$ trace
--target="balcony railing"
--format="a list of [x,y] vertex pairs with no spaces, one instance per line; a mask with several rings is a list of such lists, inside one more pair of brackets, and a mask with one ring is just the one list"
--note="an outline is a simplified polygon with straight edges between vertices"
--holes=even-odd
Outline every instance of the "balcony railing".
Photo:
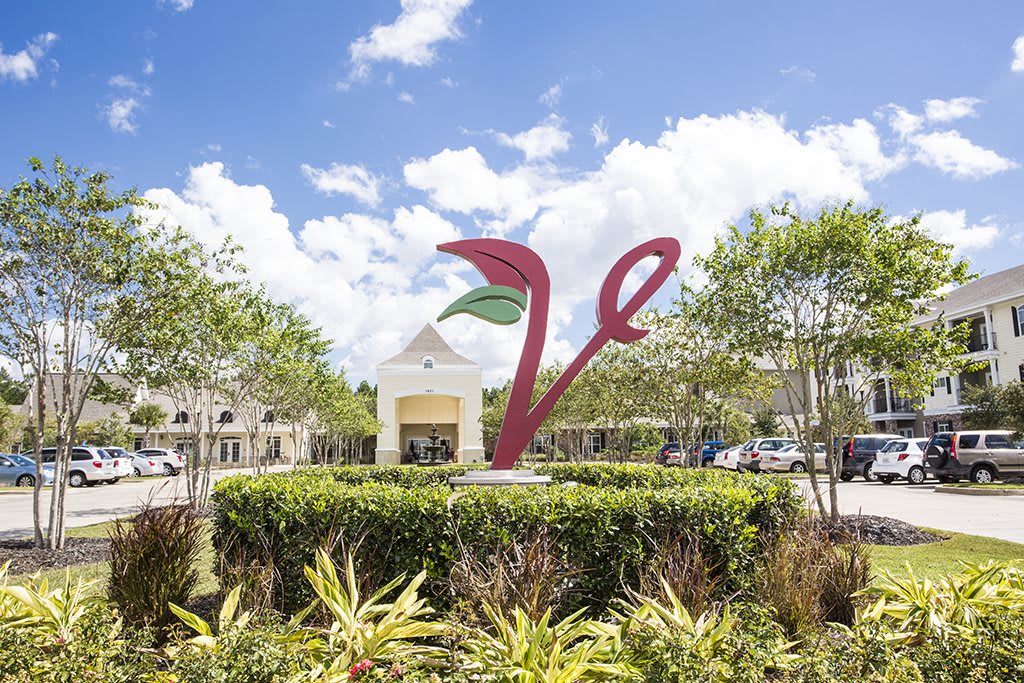
[[899,398],[893,396],[887,401],[885,395],[876,395],[873,399],[871,408],[873,413],[910,413],[914,412],[913,405],[913,401],[909,399]]
[[969,353],[993,350],[997,349],[996,342],[996,332],[989,334],[973,333],[967,341],[967,348]]

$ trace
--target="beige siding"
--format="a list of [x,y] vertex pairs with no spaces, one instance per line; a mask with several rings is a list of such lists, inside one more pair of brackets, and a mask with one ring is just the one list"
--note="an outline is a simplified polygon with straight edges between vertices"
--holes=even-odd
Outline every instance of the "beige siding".
[[999,353],[998,360],[1000,384],[1005,384],[1012,381],[1020,380],[1019,367],[1024,361],[1024,335],[1014,337],[1010,307],[1024,305],[1024,297],[1008,302],[999,304],[992,307],[993,328],[997,336],[996,340],[997,348]]

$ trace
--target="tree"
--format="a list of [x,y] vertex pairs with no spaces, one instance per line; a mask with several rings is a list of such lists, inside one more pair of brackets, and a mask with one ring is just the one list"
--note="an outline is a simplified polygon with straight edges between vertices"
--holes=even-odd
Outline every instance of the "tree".
[[262,289],[255,289],[243,280],[230,278],[230,271],[238,269],[229,247],[212,255],[204,255],[198,262],[198,271],[175,292],[173,313],[160,323],[139,330],[137,334],[142,351],[133,358],[128,375],[171,399],[176,414],[172,421],[189,452],[186,464],[186,483],[189,500],[196,507],[204,507],[210,494],[210,477],[214,448],[226,423],[219,420],[221,407],[235,415],[243,397],[247,395],[256,376],[244,370],[252,347],[265,327],[266,312],[272,307]]
[[665,313],[653,308],[637,316],[635,326],[651,329],[650,334],[636,344],[655,386],[651,391],[651,412],[671,425],[683,453],[692,453],[694,445],[699,447],[703,439],[705,422],[710,418],[717,402],[726,399],[756,399],[765,397],[768,386],[766,378],[747,358],[732,353],[727,343],[728,321],[723,318],[713,299],[682,284],[679,295]]
[[9,404],[0,401],[0,452],[4,451],[21,439],[26,422],[25,417],[15,412]]
[[512,384],[511,380],[507,380],[503,385],[482,389],[482,411],[480,419],[482,430],[482,437],[484,442],[493,444],[497,439],[507,406]]
[[593,395],[596,413],[601,426],[609,430],[606,447],[617,453],[619,460],[624,463],[634,449],[638,428],[643,424],[642,420],[650,416],[657,384],[653,370],[646,364],[643,347],[638,344],[608,344],[600,349],[591,362],[591,370],[586,377],[578,377],[575,382],[590,381],[590,385],[581,387]]
[[751,417],[752,436],[755,438],[762,437],[774,437],[779,435],[779,414],[770,406],[762,406],[754,411]]
[[153,430],[157,429],[166,424],[168,416],[166,411],[159,405],[152,403],[141,403],[130,412],[129,416],[129,420],[131,424],[141,427],[145,430],[144,435],[144,443],[147,448],[151,445],[150,439],[150,435]]
[[1002,400],[1004,415],[1003,428],[1012,429],[1017,439],[1024,439],[1024,382],[1016,381],[1002,386]]
[[962,413],[966,427],[973,429],[997,429],[1002,428],[1006,417],[1006,413],[1002,398],[1003,387],[991,385],[981,386],[967,385],[962,391],[961,402],[965,407]]
[[[894,221],[880,208],[858,210],[851,201],[841,206],[825,207],[813,218],[804,219],[788,205],[750,214],[750,228],[746,233],[733,225],[710,253],[695,262],[707,275],[711,297],[730,323],[725,333],[733,350],[769,360],[781,376],[796,376],[797,381],[783,383],[798,436],[808,454],[811,485],[820,515],[839,521],[837,482],[841,466],[834,440],[850,428],[832,398],[840,392],[867,398],[883,376],[899,395],[914,398],[927,392],[937,370],[963,368],[967,326],[948,327],[943,320],[929,326],[911,326],[928,309],[926,303],[950,287],[969,280],[967,261],[952,259],[952,246],[935,241],[920,224],[919,217]],[[813,441],[815,425],[827,436],[825,442],[829,489],[829,510],[825,505],[815,470]]]
[[316,420],[313,436],[314,447],[322,462],[326,462],[328,452],[333,451],[337,463],[342,453],[346,462],[352,463],[364,440],[380,432],[381,424],[370,412],[364,402],[357,397],[346,380],[344,373],[340,372],[322,387],[317,406]]
[[9,190],[0,190],[0,352],[20,364],[23,376],[31,377],[32,447],[40,449],[48,418],[53,420],[57,452],[54,463],[54,482],[45,537],[40,506],[42,475],[38,460],[33,505],[35,543],[41,547],[62,548],[64,544],[64,504],[71,445],[75,442],[80,414],[100,372],[111,370],[138,347],[138,331],[165,319],[179,283],[191,278],[190,256],[198,247],[184,232],[146,224],[139,209],[153,207],[133,189],[114,194],[108,186],[111,176],[68,166],[57,156],[48,170],[38,158],[28,159],[34,178],[21,180]]
[[93,422],[83,422],[79,424],[79,442],[100,446],[112,446],[130,449],[132,445],[133,437],[129,424],[125,422],[121,415],[115,412],[109,416]]
[[16,380],[11,376],[6,368],[0,367],[0,402],[10,405],[16,405],[20,406],[24,401],[26,397],[28,388],[28,384],[25,380],[20,381]]

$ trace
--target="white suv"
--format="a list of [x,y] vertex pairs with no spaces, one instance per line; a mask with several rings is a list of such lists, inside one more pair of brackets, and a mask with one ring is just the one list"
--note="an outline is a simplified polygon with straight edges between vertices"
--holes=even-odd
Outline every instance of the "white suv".
[[112,459],[114,470],[116,477],[111,483],[117,482],[122,478],[132,476],[132,460],[123,450],[115,447],[99,447],[103,455]]
[[[113,482],[118,478],[114,468],[114,460],[97,448],[86,446],[74,446],[71,451],[71,460],[68,471],[68,482],[71,487],[93,486],[101,482]],[[42,449],[41,456],[41,461],[46,468],[53,470],[57,449],[52,447]]]
[[889,484],[898,479],[905,479],[912,484],[920,484],[925,481],[926,475],[924,468],[924,449],[927,443],[927,439],[900,438],[888,441],[876,454],[872,469],[872,473],[884,484]]
[[145,448],[137,451],[137,455],[153,460],[162,465],[164,476],[170,476],[179,474],[184,467],[184,459],[181,454],[172,449],[160,448]]

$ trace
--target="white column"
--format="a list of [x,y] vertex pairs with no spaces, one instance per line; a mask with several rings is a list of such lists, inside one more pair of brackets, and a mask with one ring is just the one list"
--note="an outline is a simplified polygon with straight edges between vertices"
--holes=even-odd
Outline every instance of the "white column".
[[383,424],[382,430],[378,437],[377,447],[375,453],[375,463],[379,465],[385,464],[394,465],[400,464],[401,460],[399,418],[399,410],[398,399],[394,398],[393,394],[379,383],[378,388],[378,418]]
[[893,409],[890,385],[888,377],[883,378],[885,395],[887,412],[892,414]]

